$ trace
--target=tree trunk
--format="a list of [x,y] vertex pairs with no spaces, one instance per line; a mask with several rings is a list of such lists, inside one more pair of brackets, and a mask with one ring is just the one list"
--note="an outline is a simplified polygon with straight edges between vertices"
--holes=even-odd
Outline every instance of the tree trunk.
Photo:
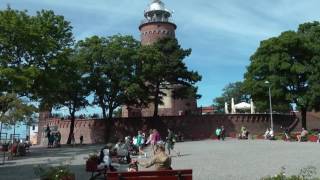
[[306,108],[302,108],[301,111],[301,116],[302,118],[301,119],[302,127],[306,129],[307,128],[306,119],[307,113],[307,109]]
[[74,131],[75,117],[75,110],[73,110],[71,114],[70,112],[71,120],[70,118],[71,123],[70,126],[70,130],[67,142],[67,144],[71,144],[71,139],[73,134],[74,137]]
[[106,110],[106,105],[105,105],[102,97],[100,95],[99,98],[99,103],[102,110],[103,119],[106,120],[107,119]]
[[113,121],[113,108],[111,107],[109,107],[108,112],[108,118],[106,120],[106,125],[105,134],[105,138],[106,142],[109,142],[111,134],[111,131],[113,127],[114,122]]
[[158,82],[156,85],[156,90],[154,100],[154,112],[153,117],[158,117],[159,100],[160,86],[160,85]]
[[108,112],[108,119],[112,119],[113,117],[113,108],[111,107],[109,107]]
[[0,137],[2,133],[2,124],[4,123],[0,122]]
[[102,113],[104,121],[106,118],[107,120],[106,109],[105,111],[105,106],[101,105]]

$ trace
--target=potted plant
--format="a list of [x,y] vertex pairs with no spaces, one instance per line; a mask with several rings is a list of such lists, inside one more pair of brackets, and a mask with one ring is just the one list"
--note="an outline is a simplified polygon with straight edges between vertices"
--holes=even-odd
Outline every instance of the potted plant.
[[7,152],[9,148],[9,144],[6,143],[1,145],[2,146],[1,151],[6,152]]
[[39,176],[41,180],[75,180],[75,174],[71,172],[67,166],[46,167],[41,167],[39,164],[39,166],[35,168],[35,174]]
[[97,171],[97,167],[99,163],[99,156],[96,154],[90,154],[88,160],[86,162],[86,171],[91,172]]

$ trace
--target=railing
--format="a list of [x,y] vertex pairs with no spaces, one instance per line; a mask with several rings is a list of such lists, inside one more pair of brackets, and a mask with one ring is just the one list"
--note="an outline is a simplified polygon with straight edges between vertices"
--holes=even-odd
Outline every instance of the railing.
[[141,21],[141,25],[148,23],[157,22],[163,22],[175,24],[174,23],[171,19],[162,20],[164,19],[153,19],[151,20],[145,19]]

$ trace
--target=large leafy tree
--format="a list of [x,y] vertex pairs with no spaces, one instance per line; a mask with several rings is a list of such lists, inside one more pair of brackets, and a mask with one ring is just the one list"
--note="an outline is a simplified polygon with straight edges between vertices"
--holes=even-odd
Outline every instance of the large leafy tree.
[[31,120],[34,113],[35,113],[36,109],[34,106],[29,104],[24,100],[18,97],[17,94],[11,93],[2,93],[0,97],[0,124],[1,122],[0,129],[0,133],[1,135],[3,125],[11,125],[21,121],[23,121],[27,123]]
[[251,58],[251,63],[246,71],[244,84],[255,99],[262,98],[267,100],[268,87],[265,83],[265,81],[271,82],[271,89],[273,101],[273,104],[286,104],[295,103],[301,112],[302,118],[302,126],[306,128],[306,112],[316,107],[316,100],[318,100],[320,96],[320,91],[318,91],[319,78],[318,69],[319,71],[320,51],[320,26],[319,22],[314,22],[299,25],[298,31],[288,31],[284,32],[280,35],[261,42],[260,46]]
[[89,96],[90,92],[87,85],[87,81],[84,77],[84,64],[77,57],[77,55],[73,55],[66,59],[60,60],[56,66],[56,71],[62,73],[57,73],[55,78],[58,82],[59,86],[56,87],[56,91],[51,93],[55,98],[55,108],[67,107],[69,112],[70,118],[70,129],[67,144],[71,144],[71,138],[74,133],[75,115],[76,112],[84,108],[89,104],[87,98]]
[[28,15],[26,11],[18,11],[8,8],[0,12],[0,80],[2,91],[13,91],[21,95],[27,96],[35,100],[40,100],[42,105],[47,104],[47,107],[50,107],[55,98],[51,96],[51,91],[54,90],[57,85],[54,74],[56,61],[64,57],[68,56],[69,48],[73,45],[72,28],[69,22],[65,21],[63,16],[55,15],[53,11],[47,11],[43,10],[32,16]]
[[115,35],[107,38],[103,37],[93,36],[77,43],[77,49],[79,57],[85,65],[85,73],[88,84],[88,88],[94,96],[93,105],[97,105],[101,107],[103,116],[103,118],[107,120],[106,127],[106,137],[108,140],[110,130],[113,124],[112,119],[115,110],[122,105],[135,105],[145,102],[144,97],[148,97],[143,91],[138,83],[142,81],[137,76],[137,58],[136,56],[140,43],[130,36]]
[[78,43],[77,46],[79,53],[79,57],[86,65],[86,71],[89,88],[94,94],[94,99],[93,104],[101,107],[104,119],[111,119],[114,110],[129,100],[135,89],[138,89],[139,86],[135,85],[136,57],[137,51],[139,47],[139,42],[135,40],[132,36],[127,36],[115,35],[107,38],[94,36]]
[[142,48],[139,51],[138,55],[140,62],[139,70],[141,79],[145,82],[144,84],[148,93],[150,100],[154,106],[154,116],[158,116],[158,107],[163,103],[162,101],[163,97],[167,95],[165,91],[169,89],[177,89],[183,90],[184,93],[174,93],[176,98],[188,98],[185,96],[192,97],[190,96],[196,97],[196,92],[195,83],[201,80],[201,76],[197,72],[188,70],[188,69],[183,60],[191,54],[191,49],[182,49],[177,40],[170,38],[163,38],[157,42],[152,45],[140,47]]

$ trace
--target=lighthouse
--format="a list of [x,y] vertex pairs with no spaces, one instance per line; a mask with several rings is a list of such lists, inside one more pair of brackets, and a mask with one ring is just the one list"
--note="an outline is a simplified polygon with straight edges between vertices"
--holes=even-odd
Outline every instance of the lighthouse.
[[148,45],[153,43],[162,38],[166,37],[170,37],[175,38],[175,31],[177,27],[173,22],[171,19],[172,15],[172,11],[168,9],[166,9],[165,4],[160,0],[153,0],[153,2],[148,6],[144,12],[144,17],[146,17],[142,21],[139,27],[139,28],[141,35],[141,44],[144,45]]
[[[172,21],[172,17],[173,11],[167,9],[164,3],[160,0],[153,0],[147,7],[144,11],[144,19],[140,22],[139,28],[141,39],[141,45],[150,45],[156,42],[160,39],[169,37],[171,38],[175,38],[175,31],[177,28],[176,24]],[[158,114],[160,116],[177,116],[189,114],[193,112],[197,109],[196,98],[180,99],[175,99],[173,96],[173,92],[175,88],[179,88],[179,85],[172,85],[170,88],[161,90],[167,95],[162,98],[163,104],[159,105]],[[122,109],[122,117],[148,117],[153,116],[154,110],[154,105],[149,103],[148,107],[138,108],[124,106]]]

